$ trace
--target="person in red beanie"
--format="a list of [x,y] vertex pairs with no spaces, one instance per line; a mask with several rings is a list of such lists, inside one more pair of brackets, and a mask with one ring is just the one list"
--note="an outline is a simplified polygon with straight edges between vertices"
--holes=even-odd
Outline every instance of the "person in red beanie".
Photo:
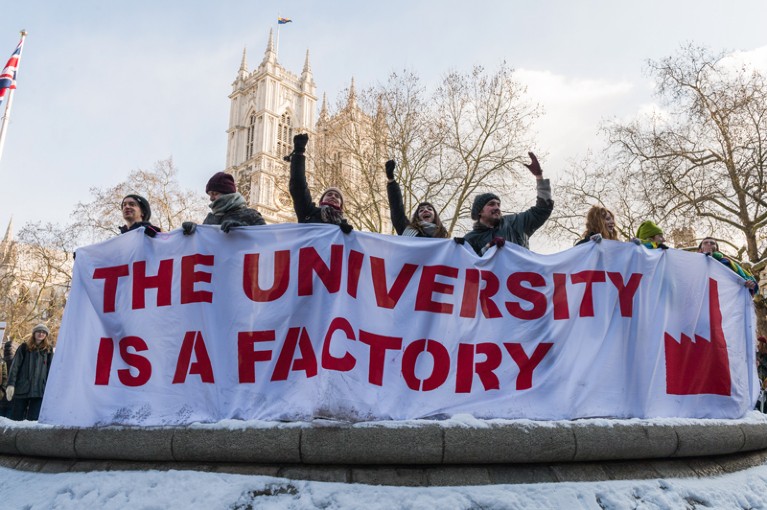
[[[261,214],[256,210],[248,207],[244,197],[237,191],[233,175],[223,172],[217,172],[209,180],[206,186],[206,192],[209,196],[211,201],[209,206],[212,210],[202,222],[207,225],[220,225],[222,231],[228,234],[233,227],[257,225],[265,225],[266,223]],[[196,229],[196,224],[192,222],[183,222],[182,226],[184,235],[191,235]]]
[[347,221],[344,215],[344,198],[340,189],[336,187],[329,187],[323,192],[317,205],[312,201],[305,175],[305,152],[308,141],[308,134],[299,134],[294,137],[294,151],[283,159],[290,162],[290,169],[289,190],[292,198],[298,223],[325,223],[338,225],[345,234],[351,232],[352,227]]

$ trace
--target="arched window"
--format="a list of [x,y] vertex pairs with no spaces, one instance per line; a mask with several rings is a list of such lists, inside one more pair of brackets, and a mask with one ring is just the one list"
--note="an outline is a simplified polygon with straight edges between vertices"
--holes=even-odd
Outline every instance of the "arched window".
[[278,126],[277,139],[277,153],[278,157],[282,157],[290,153],[292,149],[292,145],[293,131],[291,123],[291,118],[287,112],[282,115]]
[[254,144],[256,117],[255,113],[251,113],[249,120],[247,131],[246,150],[246,160],[252,159],[254,148]]

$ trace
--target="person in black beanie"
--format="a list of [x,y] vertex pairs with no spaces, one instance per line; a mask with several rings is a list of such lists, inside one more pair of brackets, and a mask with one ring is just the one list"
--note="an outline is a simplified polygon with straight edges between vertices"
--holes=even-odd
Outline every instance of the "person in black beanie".
[[126,224],[119,228],[121,234],[143,227],[145,235],[154,238],[158,232],[162,232],[160,228],[149,223],[151,216],[151,209],[147,200],[142,196],[135,194],[129,194],[124,197],[121,203],[121,211]]
[[460,243],[468,243],[479,256],[483,255],[490,247],[495,246],[501,249],[506,241],[528,248],[529,244],[529,237],[545,223],[553,210],[553,204],[550,181],[542,178],[542,169],[536,157],[532,152],[527,152],[532,162],[525,165],[535,177],[537,182],[537,197],[536,204],[527,211],[502,215],[500,198],[495,193],[484,193],[476,196],[471,209],[471,217],[475,222],[473,228],[463,239],[456,239]]
[[385,169],[387,180],[387,192],[390,210],[390,215],[393,227],[399,236],[411,237],[448,238],[448,232],[442,223],[436,210],[430,202],[419,203],[409,221],[407,217],[404,208],[401,189],[393,174],[397,163],[393,160],[388,160],[385,165]]
[[292,198],[298,223],[325,223],[338,225],[343,232],[348,234],[353,228],[347,221],[343,213],[344,198],[340,189],[336,187],[329,187],[323,192],[317,205],[312,201],[305,175],[305,152],[308,141],[308,134],[294,135],[294,151],[283,159],[290,162],[290,168],[289,191]]
[[[211,202],[209,206],[211,210],[202,223],[206,225],[219,225],[223,232],[228,233],[235,227],[257,225],[265,225],[266,223],[261,214],[256,210],[248,207],[244,197],[237,190],[233,175],[223,172],[217,172],[209,180],[206,186],[206,190]],[[195,222],[182,222],[183,235],[192,235],[196,229]]]

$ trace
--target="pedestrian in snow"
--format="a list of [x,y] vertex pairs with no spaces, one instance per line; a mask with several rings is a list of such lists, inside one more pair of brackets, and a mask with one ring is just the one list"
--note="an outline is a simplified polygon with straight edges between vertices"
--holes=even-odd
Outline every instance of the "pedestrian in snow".
[[398,235],[414,237],[447,238],[449,233],[442,223],[436,210],[430,202],[423,202],[418,204],[409,221],[405,213],[401,189],[394,176],[396,165],[395,160],[388,160],[385,165],[385,170],[387,178],[387,192],[390,210],[391,221]]
[[[211,202],[209,206],[211,210],[202,223],[206,225],[220,225],[221,230],[228,234],[233,227],[259,225],[265,225],[266,223],[262,216],[257,210],[248,207],[244,197],[237,190],[233,175],[223,172],[217,172],[209,180],[206,186],[206,190]],[[193,222],[182,222],[183,235],[190,235],[195,232],[197,225]]]
[[11,419],[16,421],[27,420],[34,421],[38,419],[53,355],[53,347],[50,337],[50,330],[43,324],[39,324],[33,328],[30,338],[17,348],[11,367],[6,390],[7,398],[12,402]]

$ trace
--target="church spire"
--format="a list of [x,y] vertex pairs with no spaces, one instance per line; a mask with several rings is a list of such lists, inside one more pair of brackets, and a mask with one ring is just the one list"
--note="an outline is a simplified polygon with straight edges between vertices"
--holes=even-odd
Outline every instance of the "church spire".
[[351,79],[351,84],[349,90],[347,105],[347,107],[352,108],[356,107],[356,96],[355,81],[353,75]]
[[13,217],[11,216],[3,239],[1,243],[3,244],[10,243],[13,239]]
[[321,124],[327,121],[328,117],[327,101],[326,97],[326,93],[323,93],[323,96],[321,108],[319,115],[319,119],[318,124]]
[[262,62],[262,65],[269,63],[270,64],[276,64],[277,60],[277,56],[275,50],[273,34],[273,29],[270,29],[268,42],[267,47],[264,54],[264,58]]
[[309,51],[307,48],[306,53],[304,66],[302,71],[302,75],[311,74],[311,70],[309,58]]
[[241,62],[240,67],[238,71],[237,77],[240,79],[244,79],[247,77],[248,71],[247,59],[246,48],[243,48],[243,53]]

